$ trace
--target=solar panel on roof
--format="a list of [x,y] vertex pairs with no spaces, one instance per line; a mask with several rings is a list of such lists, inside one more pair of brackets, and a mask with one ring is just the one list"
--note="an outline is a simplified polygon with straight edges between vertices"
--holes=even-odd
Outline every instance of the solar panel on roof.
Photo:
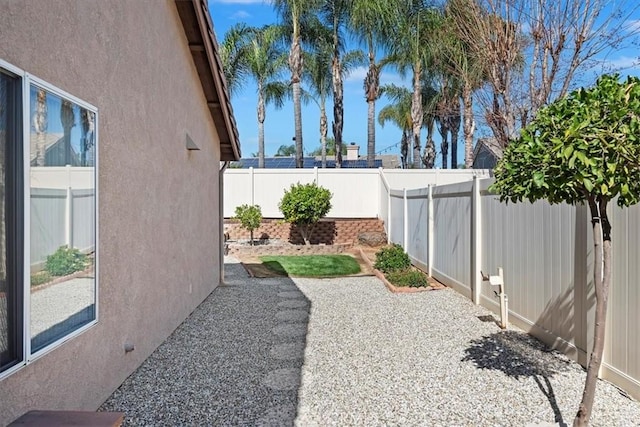
[[[274,157],[270,158],[265,158],[265,168],[274,169],[294,169],[296,166],[296,161],[295,157]],[[249,167],[258,168],[258,158],[244,158],[237,162],[232,162],[232,167],[251,168]],[[368,164],[367,160],[360,159],[358,160],[343,160],[342,164],[342,168],[368,168]],[[315,157],[303,157],[303,168],[312,168],[316,167],[321,168],[322,164],[321,160],[316,160]],[[326,168],[335,168],[336,164],[335,160],[326,160]],[[377,158],[374,162],[374,168],[382,167],[382,160]]]

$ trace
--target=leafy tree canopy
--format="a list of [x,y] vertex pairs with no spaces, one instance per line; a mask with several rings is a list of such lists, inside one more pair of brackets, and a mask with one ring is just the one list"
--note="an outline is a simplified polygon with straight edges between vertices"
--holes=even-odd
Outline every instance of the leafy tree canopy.
[[[335,145],[335,139],[329,136],[326,141],[326,154],[332,156],[336,154]],[[321,146],[308,153],[309,156],[322,156],[322,148]],[[345,155],[347,154],[347,146],[343,144],[341,147],[342,154]]]
[[496,181],[491,190],[499,193],[502,200],[516,201],[546,199],[552,203],[567,202],[572,204],[591,198],[610,200],[618,194],[617,204],[621,206],[627,206],[637,203],[640,191],[640,78],[630,77],[620,83],[618,75],[606,75],[599,78],[595,86],[587,89],[582,88],[540,110],[532,123],[522,130],[520,139],[509,145],[495,170]]
[[285,221],[298,226],[306,245],[310,244],[309,240],[314,227],[320,219],[324,217],[330,210],[332,206],[331,201],[332,193],[327,189],[319,186],[314,182],[307,184],[292,184],[289,190],[285,190],[285,193],[279,204],[279,209],[283,213]]

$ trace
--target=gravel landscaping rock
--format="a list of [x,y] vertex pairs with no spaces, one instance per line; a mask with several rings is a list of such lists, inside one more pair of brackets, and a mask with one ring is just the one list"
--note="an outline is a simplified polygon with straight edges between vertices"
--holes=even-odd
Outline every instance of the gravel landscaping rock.
[[[407,295],[391,294],[376,277],[355,277],[332,279],[249,278],[240,264],[226,264],[227,285],[218,287],[142,366],[104,403],[101,409],[126,412],[125,425],[191,425],[408,426],[514,426],[571,424],[579,403],[586,373],[580,366],[515,328],[502,332],[494,323],[483,321],[490,313],[450,289]],[[640,426],[640,406],[609,383],[599,381],[592,421],[593,426]]]

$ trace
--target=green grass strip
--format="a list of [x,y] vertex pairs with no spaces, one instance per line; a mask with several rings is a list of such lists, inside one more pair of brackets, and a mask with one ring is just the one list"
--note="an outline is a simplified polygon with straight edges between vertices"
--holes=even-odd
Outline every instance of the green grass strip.
[[264,256],[260,257],[264,265],[271,270],[279,274],[303,277],[335,277],[356,274],[361,271],[358,263],[353,257],[346,255],[299,255],[297,256]]

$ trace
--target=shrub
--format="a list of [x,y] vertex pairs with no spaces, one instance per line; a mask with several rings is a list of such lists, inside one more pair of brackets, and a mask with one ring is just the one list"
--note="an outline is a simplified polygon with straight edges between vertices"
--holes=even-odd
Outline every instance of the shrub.
[[396,286],[401,287],[423,287],[428,286],[428,281],[424,273],[416,270],[408,269],[403,270],[398,270],[389,272],[385,274],[386,279],[391,283]]
[[259,227],[262,221],[262,215],[260,206],[256,205],[249,205],[245,204],[236,207],[235,212],[235,218],[240,221],[241,227],[247,229],[250,233],[250,244],[253,245],[253,231]]
[[83,270],[87,265],[87,256],[79,251],[78,249],[70,248],[67,245],[59,247],[52,255],[47,256],[45,267],[46,271],[53,276],[62,276],[74,273],[74,272]]
[[329,190],[319,186],[315,182],[308,184],[292,184],[289,190],[285,190],[285,193],[279,205],[279,209],[283,213],[285,221],[298,227],[306,245],[310,244],[309,240],[311,236],[313,229],[317,222],[329,212],[332,206],[331,201],[332,194]]
[[404,270],[411,266],[410,259],[401,246],[397,244],[394,244],[389,246],[384,247],[376,253],[376,260],[374,264],[374,267],[386,274],[393,271]]

